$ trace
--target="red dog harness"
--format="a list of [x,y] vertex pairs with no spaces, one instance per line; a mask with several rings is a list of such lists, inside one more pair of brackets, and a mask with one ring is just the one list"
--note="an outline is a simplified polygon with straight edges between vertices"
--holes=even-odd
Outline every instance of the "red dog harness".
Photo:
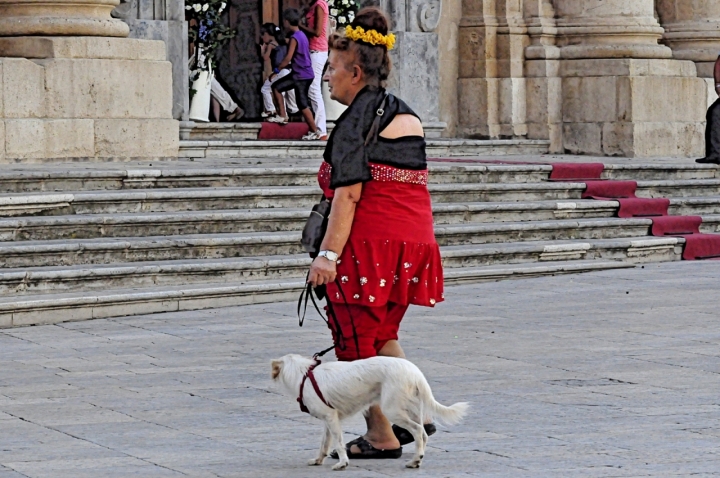
[[313,371],[317,366],[321,364],[320,360],[316,358],[315,361],[316,363],[310,366],[307,372],[304,376],[300,386],[299,395],[297,399],[300,406],[301,411],[305,413],[309,413],[308,409],[304,403],[303,398],[303,394],[305,382],[309,378],[314,390],[317,395],[326,406],[333,408],[327,401],[324,397],[320,389],[314,376]]

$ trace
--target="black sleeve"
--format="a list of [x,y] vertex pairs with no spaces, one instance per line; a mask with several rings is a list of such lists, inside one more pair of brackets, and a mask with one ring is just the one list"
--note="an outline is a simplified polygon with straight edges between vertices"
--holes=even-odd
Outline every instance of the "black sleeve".
[[330,188],[333,189],[369,181],[373,178],[368,163],[364,144],[367,133],[374,118],[377,95],[365,93],[358,97],[338,121],[332,133],[324,159],[332,165]]

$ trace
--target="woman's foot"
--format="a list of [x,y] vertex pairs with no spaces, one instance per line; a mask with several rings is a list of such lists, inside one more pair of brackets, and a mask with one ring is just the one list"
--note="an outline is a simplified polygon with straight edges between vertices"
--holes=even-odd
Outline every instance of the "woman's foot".
[[[401,446],[414,442],[414,438],[411,433],[407,430],[403,428],[396,425],[392,425],[392,429]],[[429,423],[424,425],[424,429],[428,436],[432,435],[437,431],[436,427],[433,423]]]
[[[359,437],[346,444],[346,448],[349,459],[396,459],[402,457],[402,448],[398,446],[391,448],[380,448],[371,444],[365,437]],[[338,456],[337,451],[333,451],[329,456],[337,460]]]
[[277,115],[272,117],[268,119],[268,122],[280,124],[284,125],[289,123],[289,119],[290,118]]
[[233,121],[243,116],[244,114],[244,110],[243,110],[238,106],[232,113],[228,115],[227,120],[229,122]]
[[263,119],[272,117],[276,115],[276,112],[274,111],[270,112],[264,111],[261,114],[261,118],[263,118]]
[[309,132],[309,133],[302,137],[302,140],[310,141],[317,140],[327,140],[327,135],[325,135],[320,131],[319,130],[314,132]]

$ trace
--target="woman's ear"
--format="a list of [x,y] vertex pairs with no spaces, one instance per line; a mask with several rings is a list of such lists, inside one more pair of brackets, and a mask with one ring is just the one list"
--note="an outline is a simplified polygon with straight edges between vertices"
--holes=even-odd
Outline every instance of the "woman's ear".
[[354,63],[353,67],[353,71],[352,84],[355,85],[361,82],[363,78],[364,75],[362,70],[360,66]]
[[282,369],[283,361],[281,360],[272,360],[271,365],[272,369],[271,374],[273,380],[277,380],[277,379],[280,374]]

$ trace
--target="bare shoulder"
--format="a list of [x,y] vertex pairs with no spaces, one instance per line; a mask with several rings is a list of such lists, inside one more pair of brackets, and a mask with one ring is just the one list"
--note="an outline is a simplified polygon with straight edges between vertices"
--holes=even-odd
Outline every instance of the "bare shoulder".
[[389,139],[393,139],[408,136],[424,136],[424,132],[421,121],[417,117],[410,114],[398,114],[380,134],[381,137]]

